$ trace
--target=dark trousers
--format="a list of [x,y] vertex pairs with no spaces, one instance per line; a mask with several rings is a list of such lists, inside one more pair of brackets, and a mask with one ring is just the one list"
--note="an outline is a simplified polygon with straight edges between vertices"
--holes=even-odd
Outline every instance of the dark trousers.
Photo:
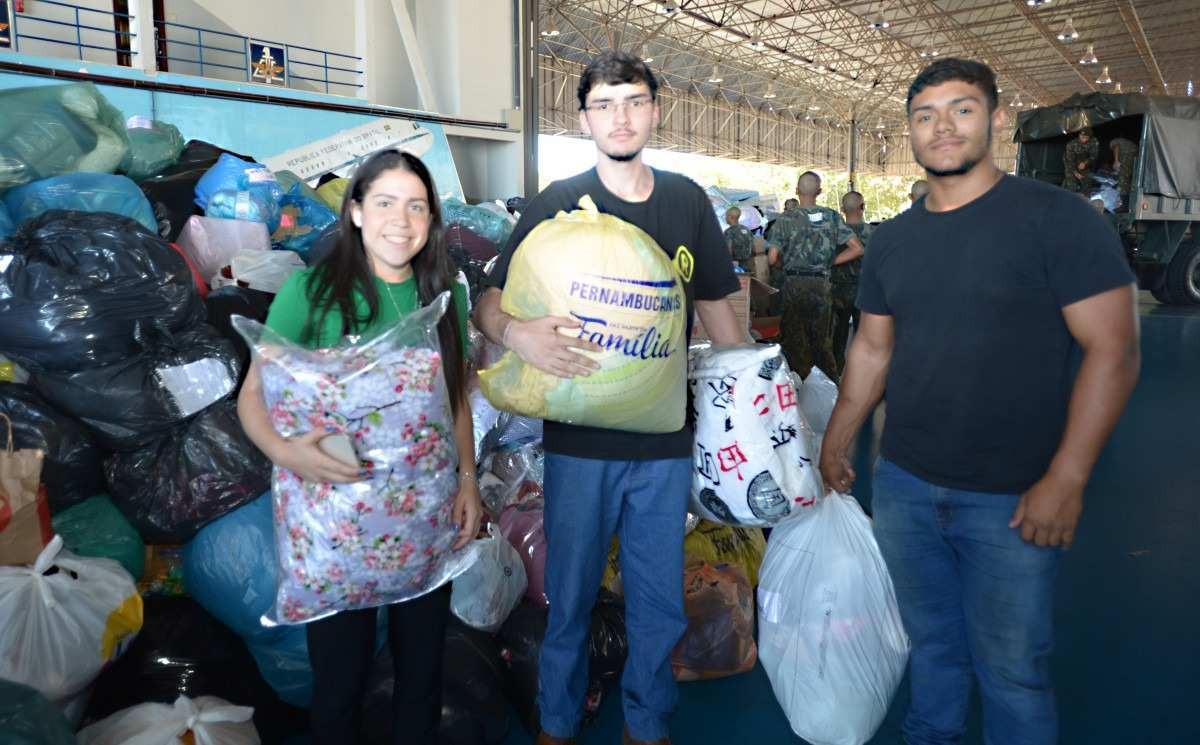
[[[392,702],[392,742],[396,745],[434,745],[440,720],[443,647],[450,600],[450,585],[410,601],[387,606],[388,640],[393,661],[395,686]],[[362,728],[362,713],[368,675],[374,654],[377,608],[343,612],[307,625],[307,642],[314,680],[310,716],[313,745],[343,745],[359,742]]]
[[846,352],[850,326],[853,324],[856,332],[859,324],[859,311],[855,304],[857,285],[839,283],[831,285],[832,309],[832,350],[836,365],[836,375],[838,380],[844,372]]

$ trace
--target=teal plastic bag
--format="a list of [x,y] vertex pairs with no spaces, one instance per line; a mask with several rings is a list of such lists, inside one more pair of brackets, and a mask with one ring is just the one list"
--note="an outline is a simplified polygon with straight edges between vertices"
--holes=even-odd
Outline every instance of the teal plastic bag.
[[184,148],[184,141],[178,129],[173,125],[161,121],[138,121],[136,126],[130,127],[127,131],[130,142],[130,154],[122,169],[130,178],[138,182],[158,174],[177,163]]
[[106,495],[97,495],[54,515],[52,519],[52,530],[63,538],[64,546],[71,552],[81,556],[114,559],[124,567],[136,581],[143,574],[145,549],[144,543],[138,532]]
[[459,225],[502,248],[507,242],[516,222],[509,217],[479,206],[467,204],[453,197],[443,200],[441,204],[443,221],[446,226]]
[[154,234],[158,233],[158,224],[151,205],[137,184],[125,176],[102,173],[70,173],[51,177],[13,188],[4,194],[4,201],[14,223],[19,224],[48,211],[57,209],[84,212],[109,212],[136,220]]
[[16,226],[10,216],[6,207],[0,202],[0,240],[4,240],[14,232],[15,232]]
[[263,223],[267,226],[268,232],[273,233],[279,228],[281,215],[279,202],[266,190],[257,189],[253,190],[220,190],[211,195],[205,213],[207,217],[244,220]]
[[58,706],[51,703],[35,689],[8,680],[0,680],[0,743],[7,745],[75,745],[77,741],[71,727]]
[[284,194],[283,189],[272,172],[263,165],[244,160],[226,152],[220,155],[217,161],[200,179],[194,187],[195,205],[207,211],[214,196],[219,192],[238,191],[249,191],[261,196],[264,200],[278,202]]
[[67,172],[113,173],[128,156],[129,142],[122,113],[108,102],[92,82],[10,89],[0,92],[0,190]]

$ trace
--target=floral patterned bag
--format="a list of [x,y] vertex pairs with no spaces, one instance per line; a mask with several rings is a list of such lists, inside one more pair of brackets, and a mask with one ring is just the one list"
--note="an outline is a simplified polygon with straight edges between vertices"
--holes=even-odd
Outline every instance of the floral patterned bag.
[[348,435],[368,478],[353,485],[309,482],[276,465],[272,483],[279,578],[274,609],[261,619],[265,625],[305,623],[345,610],[379,606],[411,599],[436,589],[470,567],[476,557],[472,548],[451,551],[457,532],[450,515],[458,484],[452,415],[444,379],[436,327],[450,300],[447,293],[371,339],[347,338],[337,349],[309,350],[289,342],[255,321],[235,315],[233,325],[247,340],[260,364],[264,398],[273,426],[282,437],[295,437],[316,428]]

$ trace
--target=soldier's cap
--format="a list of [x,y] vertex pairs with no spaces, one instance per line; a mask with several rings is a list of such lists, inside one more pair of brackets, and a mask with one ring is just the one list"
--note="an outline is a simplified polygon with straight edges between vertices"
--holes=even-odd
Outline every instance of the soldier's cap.
[[1085,135],[1090,137],[1093,136],[1093,132],[1091,126],[1085,126],[1079,130],[1079,135]]

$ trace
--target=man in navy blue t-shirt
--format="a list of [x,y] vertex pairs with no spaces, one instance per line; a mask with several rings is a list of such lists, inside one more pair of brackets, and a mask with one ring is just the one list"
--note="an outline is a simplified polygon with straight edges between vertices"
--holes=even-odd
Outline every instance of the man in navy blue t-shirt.
[[[863,265],[858,300],[862,323],[848,354],[840,395],[825,436],[820,465],[827,487],[847,492],[855,479],[846,454],[854,435],[887,390],[887,417],[872,495],[876,538],[892,575],[903,621],[912,641],[910,668],[912,703],[903,728],[907,745],[958,742],[964,731],[970,688],[978,679],[983,701],[985,740],[990,745],[1048,744],[1057,742],[1057,717],[1049,671],[1054,581],[1061,552],[1072,544],[1088,477],[1137,380],[1139,360],[1135,286],[1117,236],[1082,199],[1058,187],[1006,175],[993,164],[991,134],[1005,125],[992,70],[977,62],[945,58],[922,70],[908,90],[912,153],[928,174],[930,192],[910,209],[877,228]],[[1081,349],[1083,359],[1076,375],[1071,364]]]

